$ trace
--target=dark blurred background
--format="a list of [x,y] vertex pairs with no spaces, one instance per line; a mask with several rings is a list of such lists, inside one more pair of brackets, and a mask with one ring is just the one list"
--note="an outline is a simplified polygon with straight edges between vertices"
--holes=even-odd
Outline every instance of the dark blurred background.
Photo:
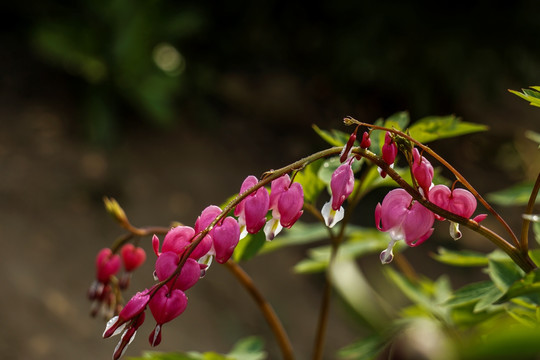
[[[117,197],[135,225],[165,225],[174,220],[190,224],[207,204],[220,204],[238,189],[244,177],[280,167],[326,146],[311,130],[311,123],[323,128],[343,128],[341,120],[346,114],[368,123],[406,109],[413,120],[429,115],[456,114],[465,120],[490,125],[490,132],[432,144],[484,193],[533,177],[540,161],[535,145],[522,137],[526,129],[539,131],[538,111],[506,91],[540,84],[539,1],[476,1],[461,3],[382,1],[247,2],[151,1],[5,1],[0,9],[0,122],[0,236],[2,243],[0,359],[98,359],[110,357],[117,341],[100,340],[104,322],[90,318],[85,292],[93,277],[95,253],[122,233],[102,209],[102,195]],[[188,311],[165,328],[161,350],[206,350],[227,351],[238,338],[254,334],[264,335],[271,358],[277,358],[276,346],[255,306],[225,270],[216,265],[191,292]],[[281,315],[301,358],[309,358],[322,276],[293,276],[290,268],[304,256],[305,248],[261,256],[245,265]],[[362,330],[341,306],[334,307],[328,339],[328,358],[333,358],[335,350],[360,337]],[[152,326],[147,323],[127,353],[135,356],[148,347],[146,338]],[[153,259],[148,246],[150,261],[134,281],[133,290],[149,286]],[[425,250],[419,249],[422,270],[435,266]],[[519,222],[519,213],[510,208],[505,214]],[[487,249],[472,239],[471,247]]]

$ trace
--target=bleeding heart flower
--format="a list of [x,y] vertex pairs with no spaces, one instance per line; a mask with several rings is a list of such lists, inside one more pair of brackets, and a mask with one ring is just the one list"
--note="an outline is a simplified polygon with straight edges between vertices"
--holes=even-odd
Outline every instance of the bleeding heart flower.
[[[234,215],[238,217],[238,221],[240,226],[241,232],[240,238],[246,237],[247,233],[254,234],[261,230],[266,222],[266,215],[269,209],[269,195],[267,189],[262,186],[241,201],[235,208]],[[258,180],[255,176],[250,175],[243,181],[240,191],[240,195],[257,184]]]
[[[199,279],[201,274],[199,263],[195,260],[189,257],[184,264],[178,276],[173,278],[167,283],[170,288],[179,289],[184,291],[195,285]],[[163,281],[170,277],[178,267],[180,260],[179,256],[173,252],[165,252],[160,255],[156,261],[155,270],[155,276],[159,281]]]
[[384,198],[382,204],[378,204],[375,211],[375,219],[377,228],[382,231],[388,232],[391,238],[388,248],[381,253],[381,262],[384,264],[391,262],[393,258],[392,250],[396,242],[400,240],[404,240],[408,246],[415,246],[419,245],[427,239],[432,234],[433,230],[432,226],[434,221],[434,216],[432,212],[416,201],[413,201],[412,196],[403,189],[399,188],[391,191]]
[[432,181],[434,174],[434,170],[431,164],[425,157],[421,156],[417,148],[413,148],[413,157],[412,172],[418,184],[422,190],[424,196],[427,196],[429,190],[432,185]]
[[[455,188],[451,191],[446,185],[436,185],[431,188],[429,192],[429,201],[447,211],[465,218],[470,218],[476,209],[477,203],[476,199],[472,193],[465,189],[459,188]],[[459,224],[451,221],[450,224],[450,235],[454,240],[458,240],[462,235],[459,229]],[[487,216],[483,215],[476,216],[474,221],[482,221]],[[437,215],[438,220],[444,220],[444,218]]]
[[150,346],[157,346],[161,341],[161,329],[164,324],[172,320],[184,312],[187,306],[187,297],[183,291],[176,289],[169,290],[168,285],[164,285],[156,291],[149,303],[149,307],[153,316],[157,323],[149,338]]
[[[190,246],[195,237],[195,230],[188,226],[178,226],[173,228],[166,234],[161,249],[162,253],[171,251],[181,256]],[[190,255],[190,258],[199,259],[208,253],[212,245],[211,239],[205,237],[197,246]],[[152,242],[154,252],[158,256],[160,255],[159,248],[159,238],[154,235]]]
[[354,188],[354,174],[351,167],[353,159],[339,166],[332,175],[330,186],[332,194],[329,202],[325,203],[321,211],[324,219],[327,226],[331,228],[338,222],[342,220],[344,216],[344,210],[342,206],[343,202],[350,196]]
[[135,247],[133,244],[129,243],[121,247],[120,253],[124,267],[127,272],[131,272],[143,264],[146,259],[146,254],[143,248],[139,247]]
[[121,261],[119,255],[113,254],[111,249],[105,248],[100,250],[96,258],[96,276],[98,281],[103,284],[107,284],[112,276],[116,274],[119,270],[121,265]]
[[266,224],[264,228],[267,240],[271,240],[281,231],[283,227],[289,228],[293,226],[303,212],[302,210],[304,202],[304,198],[302,186],[298,183],[291,184],[290,176],[286,174],[274,180],[271,184],[270,203],[269,207],[272,212],[272,218]]

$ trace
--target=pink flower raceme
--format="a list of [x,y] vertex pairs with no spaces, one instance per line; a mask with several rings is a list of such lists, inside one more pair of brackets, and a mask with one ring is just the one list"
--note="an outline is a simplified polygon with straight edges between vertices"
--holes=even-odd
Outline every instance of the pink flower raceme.
[[[240,227],[238,223],[234,218],[229,216],[219,221],[215,225],[210,231],[208,236],[212,239],[212,247],[209,254],[214,255],[219,264],[225,263],[231,256],[240,238]],[[222,212],[220,208],[214,205],[212,205],[205,208],[197,220],[195,226],[195,231],[198,233],[207,228]]]
[[432,212],[419,203],[413,200],[411,195],[401,188],[390,191],[384,198],[382,204],[378,204],[375,211],[375,220],[378,229],[389,233],[391,240],[386,250],[382,252],[380,257],[383,264],[391,262],[393,258],[393,254],[392,250],[396,242],[400,240],[404,240],[408,246],[416,246],[422,243],[432,234],[433,230],[432,226],[434,221],[434,216]]
[[417,148],[414,148],[412,152],[413,152],[413,157],[412,172],[418,184],[422,190],[424,196],[427,197],[428,192],[432,184],[434,174],[434,170],[431,164],[425,157],[421,156]]
[[149,337],[150,346],[157,346],[161,341],[161,331],[163,324],[167,323],[175,318],[185,311],[188,299],[184,292],[178,289],[169,290],[168,285],[164,285],[156,291],[149,303],[149,307],[153,316],[156,321],[156,325]]
[[267,240],[271,240],[281,231],[283,227],[290,228],[298,219],[303,214],[302,207],[303,209],[304,198],[302,186],[298,183],[291,183],[289,175],[284,175],[272,181],[271,185],[270,202],[269,208],[272,210],[272,218],[265,225],[264,230]]
[[347,199],[354,189],[354,174],[351,167],[353,159],[339,166],[332,175],[330,186],[332,194],[329,202],[325,203],[321,211],[324,219],[327,226],[331,228],[338,222],[342,220],[344,216],[344,210],[342,206],[343,202]]
[[[432,187],[429,193],[429,201],[447,211],[465,218],[470,218],[476,209],[477,203],[476,199],[472,193],[465,189],[457,188],[450,190],[446,185],[437,185]],[[451,221],[450,224],[450,235],[454,240],[458,240],[462,235],[459,229],[459,224]],[[479,222],[485,219],[486,215],[482,214],[472,219]],[[444,218],[437,216],[438,220],[444,220]]]
[[[237,216],[241,231],[241,238],[245,237],[247,233],[254,234],[261,230],[266,222],[266,215],[269,209],[269,194],[265,187],[261,187],[250,194],[237,205],[234,211],[234,215]],[[242,194],[246,191],[254,186],[258,183],[258,179],[254,176],[250,175],[245,179],[241,187],[240,194]]]

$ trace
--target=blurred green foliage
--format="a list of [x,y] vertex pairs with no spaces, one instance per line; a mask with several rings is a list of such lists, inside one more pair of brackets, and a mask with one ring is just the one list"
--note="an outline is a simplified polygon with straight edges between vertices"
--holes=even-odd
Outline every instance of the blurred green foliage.
[[[295,95],[292,103],[301,103],[299,111],[324,118],[361,113],[387,114],[405,108],[419,116],[456,111],[455,102],[473,94],[492,95],[504,80],[520,84],[540,81],[540,50],[536,45],[537,16],[540,3],[533,1],[518,1],[502,3],[479,1],[460,4],[391,1],[383,2],[360,2],[319,0],[308,3],[264,0],[255,2],[233,0],[228,2],[99,0],[91,2],[79,0],[68,2],[26,0],[7,4],[2,27],[14,36],[24,36],[26,42],[48,63],[85,84],[79,94],[91,138],[106,140],[137,118],[147,119],[153,125],[168,126],[183,117],[218,124],[218,112],[232,105],[235,111],[256,119],[264,119],[270,112],[265,104],[284,105],[272,96]],[[299,119],[297,111],[284,120]],[[300,86],[287,89],[291,79]],[[267,91],[260,90],[266,83]]]

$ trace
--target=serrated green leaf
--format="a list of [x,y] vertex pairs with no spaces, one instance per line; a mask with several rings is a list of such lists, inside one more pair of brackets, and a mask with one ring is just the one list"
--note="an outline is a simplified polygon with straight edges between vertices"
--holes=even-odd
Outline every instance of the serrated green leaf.
[[488,292],[492,291],[492,289],[497,289],[492,281],[481,281],[483,282],[478,282],[467,285],[457,290],[444,304],[445,305],[453,307],[471,303],[475,303],[481,299]]
[[259,231],[258,233],[254,234],[249,234],[238,243],[233,254],[233,259],[238,262],[248,260],[255,256],[263,247],[266,241],[265,235],[263,231]]
[[528,203],[531,193],[533,189],[533,182],[526,182],[514,185],[506,189],[501,190],[487,194],[487,199],[491,202],[500,205],[506,206],[521,205],[525,205]]
[[427,143],[435,140],[463,135],[487,130],[489,128],[485,125],[461,121],[461,120],[453,115],[447,116],[432,116],[423,118],[415,122],[408,130],[411,137],[422,143]]
[[481,312],[488,309],[502,297],[504,293],[499,289],[495,286],[494,286],[483,294],[483,295],[475,305],[473,311],[475,313]]
[[505,292],[517,281],[523,278],[524,274],[522,270],[511,260],[497,260],[490,257],[488,267],[489,271],[488,273],[490,277],[493,282],[501,291]]
[[488,260],[487,255],[482,253],[471,251],[466,250],[454,251],[439,247],[438,250],[438,254],[433,254],[432,257],[436,260],[443,263],[450,265],[457,266],[488,266]]
[[513,90],[508,91],[518,96],[527,101],[529,101],[529,104],[535,106],[540,106],[540,92],[538,91],[539,87],[535,86],[530,87],[535,90],[527,89],[521,89],[522,91],[521,93],[517,91]]
[[518,279],[511,284],[508,288],[504,295],[500,300],[499,303],[520,297],[523,300],[529,303],[535,304],[535,306],[540,306],[540,269],[535,269],[535,270],[527,274],[523,277]]

